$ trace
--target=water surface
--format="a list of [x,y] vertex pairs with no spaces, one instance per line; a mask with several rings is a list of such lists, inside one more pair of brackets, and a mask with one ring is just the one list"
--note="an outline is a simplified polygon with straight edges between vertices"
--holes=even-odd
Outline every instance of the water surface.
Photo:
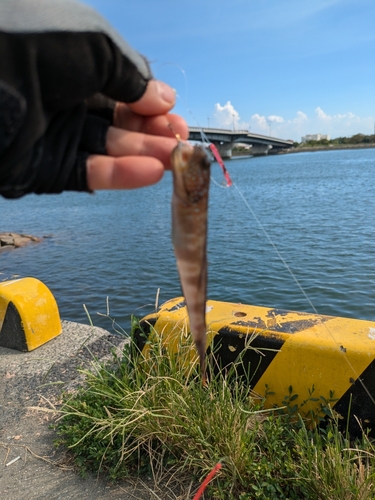
[[[56,297],[63,319],[88,323],[82,304],[86,304],[96,325],[112,328],[110,322],[95,313],[106,311],[106,296],[109,300],[112,317],[128,331],[130,314],[141,316],[153,310],[157,288],[161,289],[160,302],[181,295],[171,243],[170,215],[171,177],[168,172],[160,184],[146,189],[126,192],[100,192],[93,195],[74,193],[52,196],[28,196],[18,200],[0,199],[0,231],[24,232],[39,236],[50,236],[42,243],[14,251],[0,253],[0,281],[15,276],[34,276],[46,283]],[[322,152],[240,159],[228,162],[227,167],[234,181],[271,239],[299,281],[314,306],[320,313],[375,320],[375,149]],[[311,307],[236,190],[222,188],[222,176],[218,165],[214,163],[209,216],[209,298],[311,312]]]

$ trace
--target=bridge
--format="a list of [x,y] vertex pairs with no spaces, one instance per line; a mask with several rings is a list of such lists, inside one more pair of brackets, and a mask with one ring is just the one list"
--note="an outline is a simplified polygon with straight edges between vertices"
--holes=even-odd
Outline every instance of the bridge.
[[233,147],[238,143],[250,145],[249,154],[254,156],[258,156],[276,153],[283,149],[291,148],[293,144],[293,140],[285,140],[267,136],[251,133],[246,130],[233,130],[210,128],[189,127],[189,140],[198,141],[202,141],[201,132],[202,130],[210,142],[215,144],[223,158],[231,158]]

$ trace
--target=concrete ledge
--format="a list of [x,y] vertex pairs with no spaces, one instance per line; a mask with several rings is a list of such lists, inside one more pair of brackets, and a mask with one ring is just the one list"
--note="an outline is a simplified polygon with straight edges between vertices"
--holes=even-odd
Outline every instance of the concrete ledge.
[[[48,375],[53,368],[56,375],[61,372],[62,378],[66,379],[67,377],[64,371],[64,367],[71,364],[74,357],[74,364],[89,362],[93,357],[102,358],[109,355],[112,348],[118,348],[122,346],[126,340],[118,336],[113,335],[101,328],[66,321],[62,321],[62,334],[44,345],[30,352],[22,352],[11,349],[0,347],[0,377],[5,376],[7,372],[13,377],[44,377],[47,382],[50,378]],[[75,379],[77,377],[77,373],[73,372],[67,378]]]
[[[62,391],[75,387],[83,381],[77,372],[77,368],[90,368],[93,358],[103,360],[109,358],[112,350],[116,349],[121,352],[127,339],[116,336],[103,329],[66,321],[62,321],[63,331],[61,335],[31,352],[22,352],[0,347],[0,497],[9,500],[56,500],[100,500],[104,498],[110,500],[149,498],[149,494],[136,486],[135,482],[125,481],[118,485],[106,483],[92,474],[83,479],[77,475],[65,450],[56,450],[54,443],[57,437],[50,425],[54,420],[54,415],[40,411],[34,408],[50,408],[54,405],[59,406]],[[17,461],[8,466],[5,465],[19,456]]]

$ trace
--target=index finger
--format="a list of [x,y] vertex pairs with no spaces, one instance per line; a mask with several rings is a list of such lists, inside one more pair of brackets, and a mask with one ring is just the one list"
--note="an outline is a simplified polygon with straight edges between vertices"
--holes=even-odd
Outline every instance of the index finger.
[[115,110],[113,123],[114,127],[134,132],[139,132],[152,135],[156,135],[170,137],[176,137],[177,133],[183,140],[187,140],[189,135],[189,131],[187,123],[181,116],[173,114],[150,116],[143,116],[132,111],[127,104],[121,103],[117,103]]

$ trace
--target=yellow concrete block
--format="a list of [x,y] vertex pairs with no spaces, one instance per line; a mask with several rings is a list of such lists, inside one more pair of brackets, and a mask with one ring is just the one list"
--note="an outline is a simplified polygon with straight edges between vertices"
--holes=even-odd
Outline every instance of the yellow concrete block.
[[[206,310],[207,334],[207,350],[214,353],[221,367],[229,366],[242,356],[242,375],[247,372],[254,393],[266,399],[266,406],[271,407],[285,406],[285,397],[293,397],[293,405],[298,405],[302,415],[317,414],[326,400],[331,402],[331,406],[346,419],[350,411],[350,429],[355,433],[359,428],[355,416],[359,418],[364,427],[371,427],[375,436],[375,322],[262,307],[208,300]],[[188,316],[183,296],[164,303],[157,312],[142,319],[140,324],[145,333],[155,331],[161,334],[166,347],[173,352],[189,332]],[[144,340],[140,334],[136,336],[139,347],[147,350],[147,345],[143,346]],[[193,364],[197,362],[197,356],[191,358]]]
[[42,345],[60,334],[62,330],[58,308],[53,295],[46,285],[40,281],[32,277],[28,277],[0,283],[0,346],[21,351],[30,351]]

